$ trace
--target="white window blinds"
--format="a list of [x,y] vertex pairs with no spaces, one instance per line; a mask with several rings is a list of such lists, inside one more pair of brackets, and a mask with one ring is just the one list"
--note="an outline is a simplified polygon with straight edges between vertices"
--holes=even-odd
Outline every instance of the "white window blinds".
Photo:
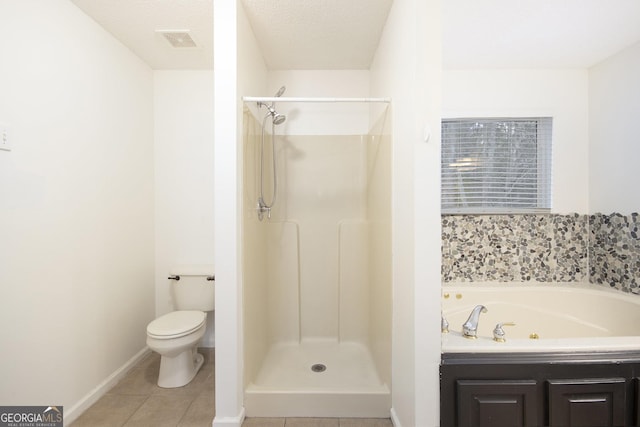
[[520,213],[549,211],[551,204],[551,150],[552,120],[549,116],[539,118],[480,118],[442,119],[442,135],[441,200],[443,213]]

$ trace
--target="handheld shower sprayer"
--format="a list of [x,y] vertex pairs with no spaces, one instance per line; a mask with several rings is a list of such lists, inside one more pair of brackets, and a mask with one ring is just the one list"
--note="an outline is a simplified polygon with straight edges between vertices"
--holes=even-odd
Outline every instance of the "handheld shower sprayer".
[[284,93],[286,89],[286,87],[284,86],[282,86],[275,95],[275,97],[281,97]]
[[[276,162],[275,145],[275,126],[281,124],[286,120],[286,116],[275,111],[275,101],[269,105],[260,101],[257,103],[258,108],[265,107],[268,111],[263,120],[262,125],[260,152],[260,195],[258,199],[258,217],[261,221],[265,212],[270,219],[271,215],[271,208],[275,203],[277,192]],[[265,121],[271,116],[271,138],[272,176],[272,195],[271,202],[267,203],[264,196],[265,142]],[[275,95],[276,98],[281,96],[286,90],[285,86],[282,86]]]

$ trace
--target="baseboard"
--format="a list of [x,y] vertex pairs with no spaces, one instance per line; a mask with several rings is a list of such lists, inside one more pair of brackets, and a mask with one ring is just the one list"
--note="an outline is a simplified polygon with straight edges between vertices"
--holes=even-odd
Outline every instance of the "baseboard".
[[79,416],[117,384],[128,372],[132,368],[148,354],[152,351],[146,346],[122,366],[114,372],[95,388],[69,409],[65,407],[64,414],[64,424],[68,425],[75,421]]
[[213,427],[241,427],[243,422],[245,418],[245,411],[243,406],[240,413],[237,417],[219,417],[217,414],[215,417],[212,424]]
[[391,420],[394,427],[403,427],[398,419],[398,418],[394,408],[391,408],[390,413]]

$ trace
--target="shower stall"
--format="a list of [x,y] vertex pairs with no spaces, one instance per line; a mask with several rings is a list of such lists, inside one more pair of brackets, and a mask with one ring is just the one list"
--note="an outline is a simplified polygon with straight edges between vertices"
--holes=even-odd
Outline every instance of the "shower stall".
[[[388,104],[367,99],[307,99],[283,98],[284,87],[275,97],[256,100],[245,97],[243,128],[243,217],[244,407],[248,416],[388,417],[391,403],[391,143]],[[322,101],[326,112],[342,101],[361,102],[369,124],[369,131],[356,134],[334,130],[328,122],[326,134],[308,133],[295,124],[316,111],[308,105]]]

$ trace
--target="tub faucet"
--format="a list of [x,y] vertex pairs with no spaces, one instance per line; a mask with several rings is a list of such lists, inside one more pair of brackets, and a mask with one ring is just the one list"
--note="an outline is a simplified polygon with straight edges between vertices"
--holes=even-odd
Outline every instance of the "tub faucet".
[[475,306],[466,322],[462,326],[463,331],[463,336],[467,338],[477,338],[477,330],[479,319],[480,313],[486,313],[487,311],[486,307],[482,305]]

